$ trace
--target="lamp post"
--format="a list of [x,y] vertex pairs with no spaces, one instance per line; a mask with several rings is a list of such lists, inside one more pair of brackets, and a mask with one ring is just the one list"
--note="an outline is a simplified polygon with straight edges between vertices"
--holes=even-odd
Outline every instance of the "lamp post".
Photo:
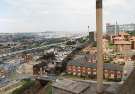
[[90,26],[88,26],[88,34],[90,31],[89,30]]
[[97,94],[102,94],[103,92],[103,55],[102,40],[102,33],[103,29],[102,24],[102,0],[96,0],[96,31],[97,37],[96,35],[97,41]]

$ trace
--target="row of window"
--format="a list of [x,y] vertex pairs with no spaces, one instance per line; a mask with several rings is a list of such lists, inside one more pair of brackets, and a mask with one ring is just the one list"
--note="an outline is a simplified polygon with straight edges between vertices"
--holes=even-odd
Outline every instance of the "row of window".
[[[71,67],[70,65],[68,68],[67,66],[67,72],[70,74],[76,75],[80,76],[85,74],[86,75],[96,75],[97,73],[96,69],[90,68],[81,67],[77,67],[77,68],[74,66]],[[111,79],[118,78],[122,78],[122,72],[120,71],[116,71],[104,70],[104,78],[106,79],[110,78]]]
[[[104,78],[107,79],[116,79],[114,78],[121,79],[122,78],[122,74],[104,74]],[[82,73],[70,72],[68,70],[68,74],[71,74],[75,76],[96,76],[96,72],[93,72],[92,75],[89,71],[87,74]]]

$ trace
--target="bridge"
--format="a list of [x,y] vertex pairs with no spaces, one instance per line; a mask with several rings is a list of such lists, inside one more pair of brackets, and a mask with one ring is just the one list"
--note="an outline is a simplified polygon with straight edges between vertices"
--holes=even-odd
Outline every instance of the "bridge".
[[49,76],[45,75],[39,75],[37,76],[33,76],[33,78],[37,80],[48,81],[56,81],[57,77],[56,75],[47,75]]

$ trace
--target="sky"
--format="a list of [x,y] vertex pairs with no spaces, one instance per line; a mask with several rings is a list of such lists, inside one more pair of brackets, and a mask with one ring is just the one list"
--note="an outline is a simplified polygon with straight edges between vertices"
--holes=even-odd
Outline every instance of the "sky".
[[[14,32],[43,32],[47,30],[54,31],[58,31],[65,32],[63,31],[76,32],[85,32],[89,31],[87,29],[88,25],[90,26],[90,30],[95,30],[95,21],[96,23],[95,14],[96,16],[95,9],[95,1],[97,0],[0,0],[0,31],[1,33]],[[134,3],[135,5],[135,0],[103,0],[103,19],[104,27],[106,23],[108,23],[115,24],[116,20],[118,24],[135,23],[135,14],[134,10],[135,8]]]

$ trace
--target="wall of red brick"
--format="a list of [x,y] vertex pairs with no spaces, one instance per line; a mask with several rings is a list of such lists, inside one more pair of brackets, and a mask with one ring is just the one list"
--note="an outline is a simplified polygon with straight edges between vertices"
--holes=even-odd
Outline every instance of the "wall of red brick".
[[[80,75],[84,74],[89,75],[89,74],[92,75],[96,75],[96,69],[90,68],[81,67],[71,66],[67,66],[67,73],[75,75],[81,74]],[[104,70],[104,77],[105,79],[109,79],[110,78],[111,79],[116,78],[120,78],[121,80],[122,76],[122,72],[118,71]]]

